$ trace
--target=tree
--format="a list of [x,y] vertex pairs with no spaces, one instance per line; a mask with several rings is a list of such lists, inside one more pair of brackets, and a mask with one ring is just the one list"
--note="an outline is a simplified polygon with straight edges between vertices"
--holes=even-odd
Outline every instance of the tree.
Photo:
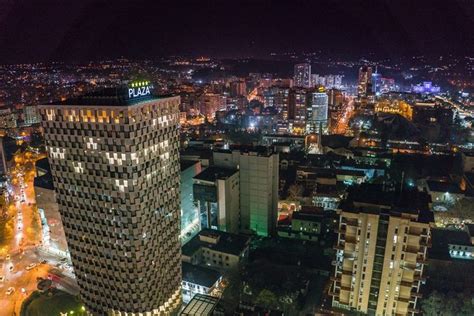
[[277,296],[271,291],[266,289],[262,289],[255,300],[255,304],[267,308],[273,308],[278,305],[278,301]]

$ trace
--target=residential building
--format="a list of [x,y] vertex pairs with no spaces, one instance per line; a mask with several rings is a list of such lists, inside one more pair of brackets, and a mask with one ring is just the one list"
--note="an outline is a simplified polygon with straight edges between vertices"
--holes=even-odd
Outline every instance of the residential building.
[[430,210],[430,196],[416,190],[399,192],[385,192],[375,186],[362,186],[352,190],[340,209],[339,234],[336,249],[335,271],[330,293],[333,297],[332,306],[371,315],[413,315],[419,311],[418,301],[421,296],[420,290],[424,277],[424,266],[430,241],[430,230],[435,218]]
[[39,106],[46,146],[60,212],[81,298],[90,315],[165,315],[176,312],[181,304],[181,289],[180,194],[179,141],[179,97],[159,97],[152,95],[152,87],[147,81],[122,87],[106,89],[76,98]]

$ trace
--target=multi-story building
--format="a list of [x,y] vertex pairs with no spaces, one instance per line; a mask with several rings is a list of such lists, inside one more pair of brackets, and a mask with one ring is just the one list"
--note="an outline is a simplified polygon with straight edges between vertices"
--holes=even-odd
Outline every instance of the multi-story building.
[[17,126],[17,113],[13,111],[9,108],[3,108],[5,109],[0,109],[0,128],[7,129],[12,128],[16,128]]
[[293,83],[295,87],[310,88],[312,87],[311,72],[311,65],[308,63],[302,63],[300,64],[296,64],[294,67],[294,79]]
[[73,265],[82,300],[88,312],[93,315],[167,315],[177,310],[181,304],[181,245],[179,240],[180,228],[180,203],[179,130],[179,97],[156,97],[151,94],[152,88],[145,81],[125,87],[107,89],[77,98],[51,104],[39,106],[58,204]]
[[182,160],[180,162],[180,168],[181,172],[180,181],[181,214],[181,236],[183,241],[186,237],[190,237],[199,231],[200,227],[199,214],[198,209],[194,203],[193,188],[193,177],[201,172],[201,163],[197,160]]
[[409,104],[406,102],[402,100],[396,100],[382,99],[384,100],[379,100],[375,105],[375,112],[387,113],[394,114],[398,114],[402,116],[411,121],[413,116],[413,107]]
[[217,292],[219,287],[222,280],[222,275],[217,271],[206,267],[195,265],[186,262],[182,262],[182,284],[183,302],[188,303],[195,295],[200,294],[207,294],[211,295],[216,294],[213,292]]
[[240,231],[245,232],[253,232],[259,235],[266,236],[273,234],[276,227],[278,205],[279,161],[279,154],[274,152],[268,148],[255,148],[230,151],[216,151],[212,154],[215,165],[230,168],[238,168],[240,180]]
[[199,105],[200,113],[205,116],[210,120],[214,119],[216,111],[225,110],[227,105],[227,100],[226,96],[220,94],[210,93],[205,93],[200,97],[199,101]]
[[264,100],[264,107],[272,107],[277,110],[278,115],[278,119],[286,121],[288,118],[288,113],[289,99],[290,89],[283,87],[274,86],[265,90],[263,94]]
[[213,268],[227,270],[235,270],[248,259],[249,251],[250,237],[236,234],[229,233],[217,230],[203,229],[187,243],[182,248],[182,261],[190,264],[207,266]]
[[309,97],[310,98],[307,110],[306,127],[306,131],[309,133],[314,133],[319,131],[320,127],[326,128],[328,123],[328,95],[324,92],[312,92]]
[[412,315],[419,311],[417,307],[419,298],[421,297],[420,288],[424,278],[424,266],[430,241],[430,224],[435,221],[429,205],[430,199],[427,194],[415,190],[401,193],[387,192],[371,187],[362,187],[353,190],[341,207],[340,212],[339,234],[336,249],[335,272],[330,293],[333,297],[333,306],[372,315]]
[[233,233],[237,233],[239,229],[240,196],[239,191],[239,171],[235,169],[222,168],[214,166],[211,166],[199,174],[194,177],[194,198],[198,206],[200,216],[201,228],[211,228]]
[[237,80],[239,81],[234,81],[230,83],[230,89],[231,95],[232,97],[241,96],[246,96],[247,92],[246,83],[244,80]]
[[359,69],[358,82],[358,96],[361,97],[365,97],[369,96],[372,92],[372,67],[371,67],[364,65]]
[[37,106],[32,105],[30,106],[25,106],[24,109],[24,124],[26,125],[30,125],[37,124],[41,122],[41,119],[38,110]]
[[288,118],[290,122],[290,129],[292,133],[297,134],[304,134],[306,129],[306,118],[307,100],[308,102],[307,94],[307,90],[303,89],[295,89],[290,91],[289,97]]

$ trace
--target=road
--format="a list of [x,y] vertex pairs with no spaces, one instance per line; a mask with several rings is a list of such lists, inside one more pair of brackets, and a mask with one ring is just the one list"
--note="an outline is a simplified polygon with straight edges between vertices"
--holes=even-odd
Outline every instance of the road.
[[345,100],[338,118],[338,121],[333,131],[334,134],[340,134],[344,135],[347,133],[349,125],[350,118],[351,118],[354,112],[354,98],[352,97],[347,97]]
[[[37,287],[37,278],[41,277],[45,278],[58,271],[57,266],[62,258],[57,257],[41,252],[42,235],[39,215],[35,203],[35,196],[33,182],[35,174],[34,162],[43,156],[28,152],[15,155],[14,159],[15,163],[10,172],[9,190],[11,198],[8,208],[9,222],[4,229],[8,231],[3,235],[8,236],[0,246],[0,276],[4,276],[4,280],[0,284],[0,308],[2,315],[18,315],[23,301]],[[61,286],[73,294],[77,293],[77,288],[71,268],[62,263],[61,268],[66,270],[57,279],[56,286]],[[8,296],[6,292],[11,287],[15,288],[15,292]],[[27,267],[31,264],[37,264],[34,268],[28,270]],[[44,259],[48,263],[41,263]]]

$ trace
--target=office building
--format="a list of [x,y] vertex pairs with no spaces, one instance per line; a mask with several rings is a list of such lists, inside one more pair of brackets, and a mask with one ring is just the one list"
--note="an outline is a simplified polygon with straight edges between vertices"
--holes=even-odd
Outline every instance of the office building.
[[233,233],[237,233],[239,229],[240,196],[239,191],[239,171],[236,169],[230,169],[211,166],[199,174],[194,177],[194,199],[198,204],[200,222],[202,228],[211,228]]
[[376,95],[380,95],[381,91],[382,79],[381,74],[377,72],[377,68],[374,74],[373,72],[371,79],[372,83],[372,93]]
[[66,241],[64,230],[55,193],[53,179],[48,164],[38,164],[38,162],[48,162],[43,160],[37,161],[38,170],[44,165],[47,165],[47,172],[34,178],[34,188],[36,205],[38,209],[42,230],[42,249],[48,253],[65,257],[69,257],[68,247]]
[[179,97],[156,97],[152,95],[152,87],[145,81],[124,87],[107,89],[77,98],[51,104],[39,106],[57,200],[82,301],[90,315],[167,315],[177,310],[181,304],[181,245],[179,240],[180,228],[180,205],[179,186],[180,182],[179,149]]
[[412,315],[419,312],[418,300],[421,296],[420,288],[424,279],[424,266],[430,241],[430,226],[435,221],[429,205],[430,199],[427,194],[415,190],[401,193],[385,192],[378,188],[366,186],[354,189],[342,206],[340,212],[339,234],[336,249],[335,271],[330,293],[333,297],[333,306],[370,315]]
[[322,90],[318,92],[312,92],[309,96],[310,99],[307,110],[306,129],[307,133],[314,133],[319,132],[321,126],[324,130],[327,126],[328,122],[328,95]]
[[364,65],[359,69],[358,80],[358,96],[361,97],[368,97],[372,92],[372,68],[368,66]]
[[213,152],[213,159],[216,166],[239,169],[240,185],[240,231],[248,233],[252,232],[262,236],[267,236],[274,233],[276,226],[278,204],[279,162],[279,154],[265,147],[259,148],[255,147],[250,149],[219,151]]
[[311,73],[311,65],[308,63],[303,63],[299,64],[294,65],[294,76],[293,83],[295,87],[306,88],[311,88],[312,86]]
[[194,203],[193,188],[193,177],[200,173],[202,169],[200,161],[196,160],[188,160],[180,159],[180,168],[181,172],[180,181],[181,214],[181,237],[183,241],[186,237],[190,237],[200,230],[199,214],[198,209]]
[[295,89],[290,91],[289,98],[288,118],[290,123],[290,131],[294,134],[304,134],[306,129],[306,122],[307,96],[307,91],[304,89]]

